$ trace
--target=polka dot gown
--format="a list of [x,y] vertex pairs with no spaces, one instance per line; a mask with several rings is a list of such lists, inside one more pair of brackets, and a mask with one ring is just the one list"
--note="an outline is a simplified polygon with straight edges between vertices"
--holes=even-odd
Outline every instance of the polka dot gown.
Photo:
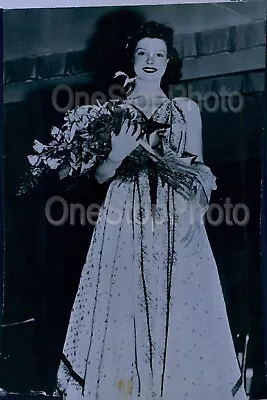
[[[192,218],[192,205],[187,202],[168,184],[162,185],[159,179],[156,192],[157,200],[155,214],[151,213],[151,200],[148,175],[143,171],[133,181],[123,182],[115,177],[110,185],[94,231],[70,317],[62,358],[58,372],[58,386],[65,394],[65,400],[243,400],[247,398],[240,378],[241,374],[235,353],[217,269],[200,213]],[[186,122],[181,117],[181,110],[184,103],[178,98],[163,103],[153,115],[153,120],[165,123],[171,121],[169,140],[180,156],[184,149],[186,140]],[[193,201],[197,202],[200,197],[200,187]],[[146,118],[140,110],[139,119]]]

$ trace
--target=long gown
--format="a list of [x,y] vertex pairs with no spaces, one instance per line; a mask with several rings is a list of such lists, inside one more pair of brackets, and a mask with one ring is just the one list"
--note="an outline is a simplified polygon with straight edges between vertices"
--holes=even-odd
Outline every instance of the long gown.
[[[156,206],[153,214],[151,206],[151,183],[146,171],[141,171],[131,180],[122,180],[115,176],[111,182],[94,231],[71,314],[61,360],[57,376],[59,388],[68,400],[246,400],[246,396],[229,326],[222,290],[216,265],[202,219],[203,210],[197,207],[203,187],[199,187],[193,200],[188,202],[168,183],[162,184],[159,178],[156,187]],[[187,130],[182,111],[184,102],[177,98],[165,101],[157,108],[150,120],[172,125],[167,131],[167,140],[180,158],[185,150]],[[149,121],[142,111],[135,107],[139,121]],[[140,146],[135,151],[137,155],[147,151]],[[192,214],[192,209],[201,211]]]

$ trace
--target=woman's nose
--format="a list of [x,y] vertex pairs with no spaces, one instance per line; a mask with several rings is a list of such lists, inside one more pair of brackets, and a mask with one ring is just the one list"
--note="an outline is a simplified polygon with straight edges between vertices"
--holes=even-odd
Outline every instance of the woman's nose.
[[153,54],[149,54],[148,53],[147,62],[152,63],[154,62],[154,59]]

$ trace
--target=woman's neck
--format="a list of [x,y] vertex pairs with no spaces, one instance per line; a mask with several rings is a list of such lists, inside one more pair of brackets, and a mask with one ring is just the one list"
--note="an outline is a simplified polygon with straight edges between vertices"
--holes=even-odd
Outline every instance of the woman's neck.
[[162,90],[160,86],[160,82],[149,82],[137,79],[135,81],[135,86],[133,92],[128,96],[131,97],[139,97],[137,96],[144,97],[152,98],[157,97],[166,97],[165,93]]

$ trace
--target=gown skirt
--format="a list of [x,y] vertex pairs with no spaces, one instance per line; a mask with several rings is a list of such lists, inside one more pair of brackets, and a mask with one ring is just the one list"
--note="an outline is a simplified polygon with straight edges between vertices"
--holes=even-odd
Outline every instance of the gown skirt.
[[148,176],[144,172],[133,182],[120,182],[115,179],[110,185],[94,231],[72,310],[58,375],[58,385],[65,392],[67,400],[229,400],[243,400],[247,399],[241,380],[241,374],[235,352],[217,268],[200,213],[193,211],[199,209],[187,202],[169,185],[157,184],[157,205],[152,213]]
[[[64,346],[57,376],[57,386],[67,400],[246,400],[240,369],[236,356],[217,268],[203,222],[200,200],[202,192],[200,186],[192,200],[187,201],[167,182],[163,183],[159,177],[155,187],[156,207],[152,199],[150,182],[147,172],[143,171],[130,181],[114,178],[110,184],[93,233],[70,318]],[[185,145],[186,135],[185,119],[181,118],[182,100],[165,101],[153,114],[153,120],[162,123],[170,122],[170,139],[174,146],[178,143],[177,154],[181,155]],[[137,115],[142,121],[146,117],[137,110]]]

